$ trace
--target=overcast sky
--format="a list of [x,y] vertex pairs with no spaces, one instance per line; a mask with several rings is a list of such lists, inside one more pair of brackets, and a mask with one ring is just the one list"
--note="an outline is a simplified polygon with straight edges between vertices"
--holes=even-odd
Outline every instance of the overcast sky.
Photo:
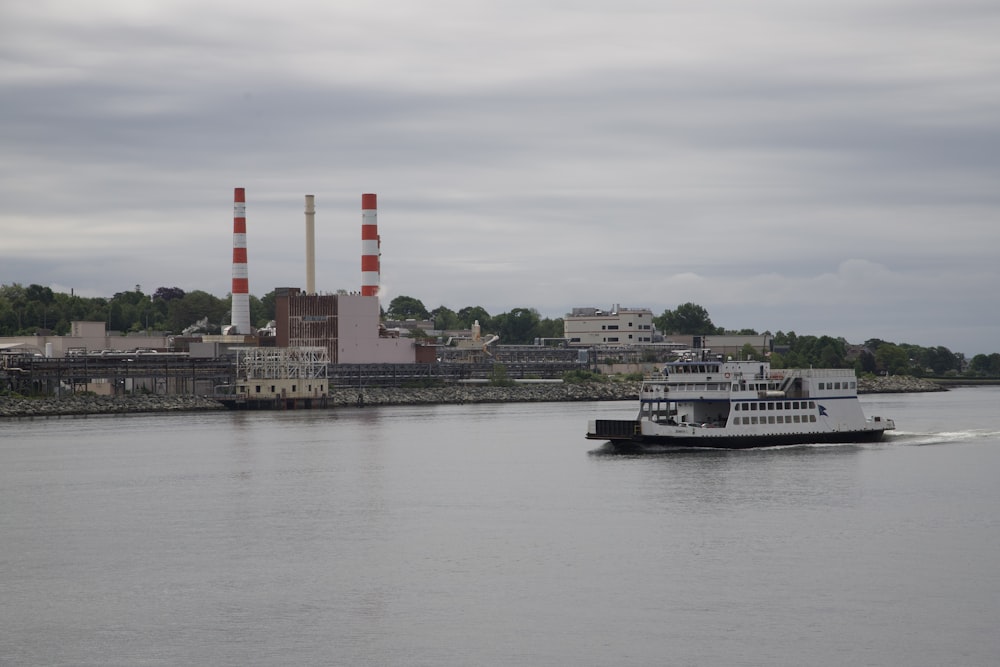
[[260,297],[277,286],[305,286],[303,195],[316,195],[317,289],[360,289],[360,194],[378,193],[384,306],[396,295],[416,296],[429,308],[479,306],[494,314],[525,306],[559,318],[575,307],[649,307],[656,315],[690,301],[705,307],[717,326],[943,346],[968,354],[1000,352],[1000,4],[992,0],[662,0],[306,2],[145,0],[34,1],[0,3],[0,283],[40,284],[89,297],[170,285],[225,296],[231,288],[232,188],[246,187],[250,292]]

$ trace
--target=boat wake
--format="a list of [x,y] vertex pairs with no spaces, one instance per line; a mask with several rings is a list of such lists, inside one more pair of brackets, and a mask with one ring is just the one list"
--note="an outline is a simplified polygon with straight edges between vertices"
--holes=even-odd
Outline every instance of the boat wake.
[[901,431],[888,432],[884,437],[883,443],[908,446],[917,446],[951,444],[984,440],[1000,440],[1000,432],[983,429],[972,429],[968,430],[931,433],[924,433]]

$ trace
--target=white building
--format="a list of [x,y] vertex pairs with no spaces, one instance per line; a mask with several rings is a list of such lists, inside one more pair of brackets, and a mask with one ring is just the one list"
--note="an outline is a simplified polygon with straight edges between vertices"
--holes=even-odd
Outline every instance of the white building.
[[652,344],[654,329],[652,311],[647,308],[622,308],[615,304],[609,312],[594,308],[574,308],[572,312],[564,317],[564,336],[572,346]]

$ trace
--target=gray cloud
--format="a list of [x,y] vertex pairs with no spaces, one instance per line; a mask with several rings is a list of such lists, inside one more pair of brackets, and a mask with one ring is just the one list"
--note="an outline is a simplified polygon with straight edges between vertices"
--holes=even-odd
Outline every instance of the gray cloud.
[[998,191],[1000,156],[999,14],[989,2],[883,1],[797,5],[786,3],[518,3],[488,8],[448,2],[321,6],[244,2],[237,9],[196,3],[103,3],[93,8],[33,3],[0,9],[3,26],[0,123],[0,282],[42,283],[109,295],[138,284],[228,292],[231,188],[247,187],[251,292],[261,295],[276,286],[302,283],[302,194],[316,194],[321,289],[356,288],[359,278],[359,194],[379,193],[386,298],[409,293],[431,307],[479,305],[494,313],[528,305],[556,317],[576,306],[621,304],[663,310],[691,300],[706,307],[717,324],[946,346],[969,353],[996,351],[1000,327]]

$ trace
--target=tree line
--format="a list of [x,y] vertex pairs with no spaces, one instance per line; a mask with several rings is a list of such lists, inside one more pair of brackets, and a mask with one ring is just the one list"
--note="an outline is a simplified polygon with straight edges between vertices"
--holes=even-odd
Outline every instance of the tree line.
[[[0,336],[21,336],[41,334],[68,335],[71,321],[104,321],[109,331],[132,333],[147,331],[179,333],[201,321],[208,322],[200,328],[202,333],[220,333],[222,325],[228,323],[231,309],[231,296],[221,299],[201,290],[188,292],[176,287],[160,287],[151,294],[144,293],[138,284],[133,290],[119,292],[110,298],[86,297],[58,292],[36,284],[25,286],[16,283],[9,285],[0,285]],[[251,320],[258,326],[264,326],[274,315],[273,291],[269,303],[250,296]]]
[[[150,294],[144,293],[139,285],[108,298],[79,296],[57,292],[38,284],[24,285],[0,285],[0,336],[21,336],[45,333],[68,335],[71,321],[104,321],[109,330],[130,333],[152,331],[178,334],[191,329],[201,333],[219,333],[229,321],[231,294],[222,299],[200,290],[187,292],[177,287],[160,287]],[[871,339],[854,346],[842,338],[767,331],[761,333],[772,336],[775,349],[770,358],[774,367],[804,367],[853,368],[860,373],[883,373],[918,376],[959,374],[1000,377],[1000,353],[975,355],[971,360],[942,346],[928,347]],[[443,305],[429,311],[419,299],[409,296],[397,296],[381,312],[386,319],[431,321],[435,330],[468,330],[477,320],[484,334],[497,334],[503,344],[530,344],[540,338],[559,338],[563,336],[563,318],[543,318],[535,308],[524,307],[493,315],[481,306],[467,306],[455,311]],[[728,329],[714,325],[705,307],[688,302],[652,318],[658,332],[665,335],[761,335],[753,329]],[[273,290],[260,298],[250,295],[251,323],[260,328],[275,318],[275,298]]]
[[[764,334],[772,336],[774,351],[769,358],[773,368],[852,368],[858,373],[908,375],[920,377],[956,375],[961,374],[986,377],[1000,377],[1000,353],[978,354],[967,362],[964,354],[953,352],[944,346],[926,347],[906,343],[898,344],[878,339],[870,339],[859,345],[852,345],[844,339],[827,336],[796,335],[794,331],[773,333],[765,330]],[[663,334],[704,335],[761,335],[754,329],[731,330],[715,326],[704,307],[688,302],[653,318],[657,331]]]

